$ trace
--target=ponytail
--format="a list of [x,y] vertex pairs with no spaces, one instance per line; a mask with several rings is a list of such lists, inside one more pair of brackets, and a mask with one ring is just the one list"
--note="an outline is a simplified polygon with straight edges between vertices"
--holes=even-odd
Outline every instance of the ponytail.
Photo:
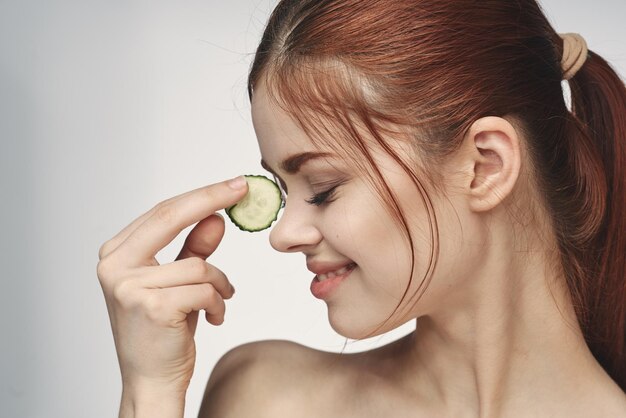
[[587,233],[578,237],[582,247],[578,249],[577,262],[568,261],[570,265],[579,270],[578,283],[570,286],[575,304],[580,308],[579,319],[588,344],[595,357],[613,379],[626,391],[626,87],[614,69],[601,57],[589,50],[587,61],[569,82],[571,91],[573,139],[577,144],[575,163],[585,198],[582,208],[587,211]]
[[[263,80],[279,103],[301,124],[315,144],[343,152],[376,188],[389,211],[405,230],[412,246],[413,242],[404,215],[368,150],[367,139],[360,135],[351,118],[354,114],[412,179],[427,208],[432,245],[430,268],[417,289],[425,291],[438,261],[438,223],[421,178],[426,180],[435,188],[441,184],[437,164],[457,151],[470,124],[481,116],[514,116],[521,120],[529,156],[529,177],[534,178],[545,216],[550,218],[560,260],[553,260],[559,281],[564,275],[578,321],[590,350],[611,377],[626,391],[626,86],[609,64],[590,50],[581,68],[578,55],[564,60],[573,66],[562,67],[564,44],[535,0],[380,1],[376,0],[281,0],[270,18],[249,72],[248,93]],[[411,128],[424,170],[390,149],[383,139],[381,121]],[[568,111],[560,84],[567,74],[572,94],[572,112]],[[420,293],[408,294],[413,274],[412,269],[407,287],[392,316],[405,301],[419,300]]]

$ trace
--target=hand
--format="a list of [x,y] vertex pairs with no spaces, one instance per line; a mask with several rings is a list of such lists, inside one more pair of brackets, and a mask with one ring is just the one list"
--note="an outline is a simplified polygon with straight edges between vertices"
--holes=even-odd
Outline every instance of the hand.
[[[243,183],[240,188],[232,188],[228,182],[217,183],[188,192],[160,203],[134,221],[100,248],[97,273],[105,298],[112,328],[124,387],[139,390],[166,388],[172,390],[186,391],[193,373],[196,352],[194,338],[199,310],[204,309],[207,322],[216,325],[223,324],[225,309],[224,299],[232,298],[234,290],[223,272],[205,261],[216,249],[224,234],[224,220],[216,211],[234,204],[247,194],[247,185],[241,176]],[[176,260],[160,266],[155,258],[156,254],[169,243],[184,229],[194,223],[198,223],[190,232]]]

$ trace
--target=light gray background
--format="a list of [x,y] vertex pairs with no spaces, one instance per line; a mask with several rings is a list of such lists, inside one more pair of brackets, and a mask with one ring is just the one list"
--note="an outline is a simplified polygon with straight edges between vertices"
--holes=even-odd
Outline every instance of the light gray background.
[[[250,119],[244,83],[251,58],[274,1],[246,0],[226,1],[208,0],[172,1],[0,0],[0,181],[2,193],[1,285],[0,384],[0,417],[116,417],[121,388],[117,361],[106,308],[95,272],[99,245],[159,201],[182,192],[244,173],[261,173],[260,157]],[[187,396],[186,417],[196,416],[207,377],[216,361],[229,349],[250,340],[289,339],[323,350],[340,351],[345,340],[328,326],[324,302],[314,299],[308,289],[312,274],[306,270],[303,256],[278,254],[269,247],[267,231],[255,234],[242,233],[227,222],[226,237],[210,261],[227,273],[238,292],[227,304],[226,324],[216,327],[201,321],[196,336],[198,347],[197,367]],[[626,75],[626,3],[622,0],[543,0],[543,4],[558,32],[581,32],[590,46]],[[387,335],[347,346],[347,353],[377,347],[412,331],[411,322]],[[162,262],[173,260],[188,229],[157,257]]]

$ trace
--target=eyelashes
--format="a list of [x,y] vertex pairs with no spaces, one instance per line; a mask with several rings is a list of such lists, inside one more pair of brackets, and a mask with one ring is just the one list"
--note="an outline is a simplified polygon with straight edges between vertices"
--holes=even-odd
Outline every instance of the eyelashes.
[[[334,201],[335,193],[336,189],[340,186],[346,182],[341,182],[333,186],[325,191],[315,194],[310,198],[304,200],[309,204],[317,206],[320,206],[325,203],[330,203]],[[287,194],[287,189],[285,184],[279,179],[275,176],[273,176],[275,181],[279,186],[281,192],[282,200],[282,207],[286,206],[285,205]]]
[[333,201],[332,198],[336,189],[341,185],[339,184],[323,192],[314,195],[309,199],[306,200],[307,203],[318,206],[322,205],[324,203],[329,203]]

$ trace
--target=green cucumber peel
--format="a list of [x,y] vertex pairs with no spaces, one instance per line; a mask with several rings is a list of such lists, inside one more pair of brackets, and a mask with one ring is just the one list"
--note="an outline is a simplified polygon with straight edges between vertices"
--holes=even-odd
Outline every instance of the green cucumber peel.
[[250,232],[257,232],[269,228],[277,218],[279,210],[284,206],[282,195],[279,187],[274,181],[262,175],[244,175],[248,185],[248,193],[237,203],[225,209],[226,213],[230,219],[240,230]]

